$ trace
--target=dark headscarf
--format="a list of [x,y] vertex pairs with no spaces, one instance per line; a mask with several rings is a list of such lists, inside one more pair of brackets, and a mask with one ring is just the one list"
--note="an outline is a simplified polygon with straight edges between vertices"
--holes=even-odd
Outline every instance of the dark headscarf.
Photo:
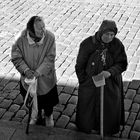
[[99,28],[98,32],[96,34],[97,40],[101,41],[101,36],[106,32],[111,31],[115,33],[115,35],[116,35],[118,31],[115,21],[109,20],[103,20],[103,22],[102,22],[100,27]]
[[36,19],[38,18],[42,19],[38,16],[34,16],[30,18],[27,24],[27,28],[26,26],[27,30],[28,32],[29,30],[29,34],[32,39],[36,42],[38,42],[42,39],[40,38],[35,35],[34,24]]

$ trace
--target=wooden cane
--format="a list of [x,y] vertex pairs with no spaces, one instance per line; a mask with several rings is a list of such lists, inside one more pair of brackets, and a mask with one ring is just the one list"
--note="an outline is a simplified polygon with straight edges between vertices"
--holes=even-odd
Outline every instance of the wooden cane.
[[103,132],[104,128],[103,121],[104,121],[103,119],[104,107],[104,86],[101,86],[100,89],[100,130],[101,140],[103,140],[104,134],[104,130]]
[[32,107],[33,103],[31,101],[29,108],[29,114],[27,123],[26,130],[26,134],[29,134],[29,128],[31,116],[32,111]]

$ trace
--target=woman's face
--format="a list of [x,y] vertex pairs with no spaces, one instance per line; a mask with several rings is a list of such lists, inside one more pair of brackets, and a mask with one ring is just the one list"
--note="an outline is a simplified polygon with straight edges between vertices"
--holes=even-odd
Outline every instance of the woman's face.
[[34,25],[35,35],[40,38],[42,38],[45,30],[45,23],[41,20],[39,20],[35,22]]
[[108,43],[112,41],[115,36],[115,33],[111,31],[107,31],[109,32],[105,32],[101,37],[101,38],[104,43]]

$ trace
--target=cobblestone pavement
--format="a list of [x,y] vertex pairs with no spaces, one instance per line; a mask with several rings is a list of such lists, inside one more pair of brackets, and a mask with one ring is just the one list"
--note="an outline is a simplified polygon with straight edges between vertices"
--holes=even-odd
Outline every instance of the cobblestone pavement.
[[80,42],[87,37],[95,33],[103,19],[111,19],[115,20],[118,26],[119,30],[118,36],[122,41],[125,46],[129,62],[129,65],[127,71],[123,73],[124,88],[125,94],[125,119],[126,123],[124,129],[121,129],[119,134],[115,135],[114,137],[131,139],[138,140],[140,137],[140,60],[139,62],[140,54],[140,1],[138,0],[117,0],[112,2],[112,0],[41,0],[0,0],[0,119],[3,120],[25,123],[27,122],[28,114],[28,110],[23,105],[23,100],[19,92],[19,84],[18,84],[20,76],[14,67],[10,60],[11,47],[15,39],[15,37],[20,31],[24,29],[29,18],[34,15],[39,15],[44,17],[47,29],[53,32],[56,37],[57,52],[56,63],[56,69],[58,81],[57,80],[58,86],[60,103],[54,108],[55,127],[71,130],[77,130],[75,123],[75,111],[77,100],[78,81],[74,70],[75,62]]

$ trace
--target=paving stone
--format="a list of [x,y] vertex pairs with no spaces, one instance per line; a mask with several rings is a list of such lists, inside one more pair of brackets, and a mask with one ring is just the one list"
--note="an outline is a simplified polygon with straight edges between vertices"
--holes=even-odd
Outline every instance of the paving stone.
[[126,71],[123,77],[124,79],[129,81],[130,80],[131,80],[134,74],[134,72],[130,71]]
[[2,116],[3,121],[4,120],[10,121],[11,119],[14,115],[14,113],[12,112],[7,111],[8,112],[4,112],[6,113]]
[[[10,78],[6,75],[4,79],[2,79],[1,83],[0,81],[0,86],[4,86],[5,87],[8,83],[10,80]],[[4,69],[4,71],[5,71],[5,70]]]
[[78,94],[78,90],[76,90],[78,89],[74,90],[73,95],[77,96]]
[[20,110],[24,110],[28,113],[29,113],[29,109],[24,105],[20,106],[19,104],[20,108],[21,106]]
[[69,122],[66,128],[67,129],[73,130],[77,131],[78,130],[76,125],[75,124],[70,122],[70,124]]
[[131,107],[132,103],[132,100],[128,99],[124,99],[124,105],[125,111],[129,111]]
[[125,97],[127,99],[133,100],[133,98],[134,98],[136,94],[136,90],[130,89],[128,89],[126,94]]
[[9,82],[4,88],[3,90],[5,91],[10,89],[11,90],[15,88],[18,84],[17,82]]
[[138,113],[138,112],[140,108],[140,104],[137,103],[133,103],[132,105],[131,112],[133,112]]
[[59,102],[62,104],[66,104],[68,101],[71,95],[63,93],[62,92],[59,96]]
[[8,96],[5,98],[9,99],[13,99],[12,100],[16,99],[16,98],[20,92],[19,90],[12,90]]
[[125,122],[126,122],[128,118],[130,113],[129,112],[125,112]]
[[57,111],[53,111],[53,116],[54,120],[57,120],[61,114],[61,113]]
[[123,88],[124,92],[127,92],[128,88],[128,87],[130,83],[129,81],[123,81]]
[[16,113],[15,118],[24,118],[25,114],[26,116],[26,111],[24,110],[20,110]]
[[62,112],[64,110],[65,106],[66,105],[58,104],[54,107],[54,111]]
[[139,57],[135,56],[134,55],[130,61],[132,63],[138,63],[139,61]]
[[128,66],[127,70],[131,71],[135,71],[137,66],[137,64],[132,63],[131,65],[131,62]]
[[78,83],[78,79],[76,79],[71,76],[70,77],[67,82],[67,86],[73,87],[72,88],[73,90],[71,91],[73,91],[75,87],[76,87]]
[[75,111],[71,117],[70,121],[74,123],[75,123],[76,119],[76,113]]
[[11,92],[9,92],[2,92],[1,94],[1,98],[2,96],[5,100],[6,98],[10,93]]
[[65,115],[61,115],[61,116],[57,121],[55,126],[57,126],[55,127],[65,128],[68,123],[70,119],[69,117]]
[[4,99],[4,97],[0,97],[0,104]]
[[140,132],[140,120],[136,120],[134,125],[133,130],[136,131]]
[[16,113],[14,112],[17,112],[19,110],[20,106],[16,104],[12,104],[9,109],[8,111]]
[[68,84],[67,83],[63,90],[66,94],[72,94],[74,90],[75,87]]
[[22,95],[19,94],[14,101],[14,103],[19,105],[23,104],[23,99]]
[[134,80],[130,83],[129,88],[132,89],[138,89],[140,85],[140,81],[136,80]]
[[131,131],[130,135],[130,139],[135,140],[139,140],[140,136],[140,133],[136,131]]
[[77,103],[78,97],[73,95],[69,100],[68,103],[76,105]]
[[63,90],[64,87],[59,85],[57,85],[58,95],[60,95]]
[[22,119],[22,123],[27,123],[28,121],[29,114],[28,114]]
[[5,109],[9,108],[12,103],[12,100],[10,100],[4,99],[0,104],[0,108],[4,108]]
[[66,69],[70,64],[70,62],[65,61],[61,66],[61,67]]
[[[66,75],[62,77],[62,75],[57,75],[58,78],[57,85],[61,85],[65,86],[67,82],[67,80],[70,78]],[[56,71],[56,73],[57,73],[57,72]]]
[[3,116],[6,111],[6,109],[0,108],[0,118]]
[[140,113],[139,111],[137,118],[139,121],[140,119]]
[[76,106],[77,105],[69,104],[68,104],[65,109],[62,113],[65,115],[70,116],[72,116],[73,112],[74,113]]
[[138,94],[140,94],[140,88],[138,88],[137,93]]
[[140,72],[135,71],[135,73],[133,77],[133,79],[140,80]]
[[131,112],[129,116],[127,121],[127,125],[131,125],[131,127],[134,123],[137,115],[137,113]]
[[140,105],[140,95],[138,94],[137,94],[134,99],[135,104],[136,103],[139,103]]
[[124,129],[121,135],[123,138],[128,138],[130,133],[131,127],[131,126],[126,125],[124,128]]

